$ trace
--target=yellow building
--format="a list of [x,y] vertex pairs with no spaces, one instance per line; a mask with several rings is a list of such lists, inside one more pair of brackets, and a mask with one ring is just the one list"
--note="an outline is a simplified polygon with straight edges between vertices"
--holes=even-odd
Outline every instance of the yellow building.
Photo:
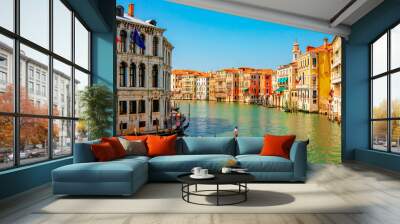
[[220,70],[215,72],[214,80],[215,82],[215,86],[213,87],[215,90],[215,95],[216,101],[228,101],[228,93],[227,82],[226,78],[228,74],[223,70]]
[[197,77],[203,73],[197,71],[191,70],[173,70],[172,73],[173,79],[172,77],[173,82],[172,87],[172,94],[173,94],[172,98],[175,99],[193,100],[196,99],[196,91]]
[[341,37],[337,36],[335,36],[332,42],[332,49],[331,72],[331,89],[330,96],[331,94],[330,105],[329,118],[333,120],[341,121],[341,84],[342,72],[341,68],[342,64],[342,50],[341,45],[342,47],[342,42]]
[[209,100],[211,101],[215,101],[217,100],[215,92],[216,82],[216,77],[215,79],[216,74],[214,72],[210,72],[209,77]]
[[224,69],[224,71],[226,74],[226,94],[227,98],[226,101],[229,102],[235,102],[239,101],[239,82],[240,70],[238,69],[233,68],[231,69]]
[[324,39],[324,45],[317,48],[315,48],[318,58],[317,57],[318,71],[318,101],[319,113],[328,114],[330,102],[329,104],[330,97],[331,81],[331,59],[332,45],[328,43],[328,39]]
[[297,63],[298,72],[296,82],[297,96],[297,105],[300,110],[311,112],[317,112],[327,114],[329,110],[330,88],[330,80],[331,52],[332,48],[327,39],[324,39],[324,44],[319,47],[308,46],[305,53],[299,55]]
[[182,81],[182,86],[181,91],[182,99],[187,100],[192,100],[196,99],[196,75],[194,74],[189,74],[185,76],[183,76]]

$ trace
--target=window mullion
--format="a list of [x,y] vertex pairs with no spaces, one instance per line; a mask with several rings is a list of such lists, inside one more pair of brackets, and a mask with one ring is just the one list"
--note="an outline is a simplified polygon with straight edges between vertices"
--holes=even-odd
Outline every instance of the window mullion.
[[[15,114],[19,114],[20,110],[19,100],[20,96],[20,52],[19,39],[15,37],[14,42],[14,63],[13,67],[14,73],[14,110]],[[19,142],[20,138],[19,139],[20,133],[20,119],[18,116],[14,116],[14,127],[13,131],[14,147],[14,166],[20,166]],[[17,35],[19,35],[20,20],[19,18],[20,0],[14,0],[14,29]]]
[[[391,75],[392,74],[388,73],[387,78],[387,90],[388,88],[387,95],[387,110],[388,110],[387,114],[388,118],[391,118],[392,117],[391,106]],[[391,125],[392,121],[390,120],[388,120],[387,125],[387,136],[388,146],[387,151],[390,152],[391,152],[391,142],[392,144],[391,135]],[[390,29],[387,33],[387,71],[390,71]]]
[[[75,13],[76,12],[72,11],[71,16],[71,25],[72,23],[71,32],[72,30],[71,35],[72,36],[71,41],[71,59],[74,66],[71,67],[71,89],[72,93],[71,100],[72,104],[71,107],[71,117],[76,118],[75,113],[75,65],[75,23],[74,19],[75,17]],[[72,155],[74,154],[75,136],[75,132],[76,122],[78,121],[73,121],[72,124],[71,141],[71,145]]]
[[[53,113],[53,65],[53,59],[52,55],[49,55],[49,61],[48,82],[49,84],[48,89],[49,107],[48,111],[50,118],[49,116],[48,123],[48,145],[49,159],[53,159],[53,137],[52,139],[53,133],[53,121],[52,117]],[[53,0],[49,0],[49,48],[50,52],[53,52]]]
[[[79,119],[75,110],[75,96],[76,88],[75,86],[76,72],[83,72],[90,77],[85,76],[88,80],[89,87],[94,81],[91,75],[92,70],[91,51],[92,34],[86,25],[79,20],[79,15],[77,15],[66,1],[62,0],[58,0],[68,8],[70,12],[71,34],[71,49],[69,49],[72,55],[70,59],[54,52],[54,30],[55,22],[54,20],[56,7],[58,2],[54,2],[54,0],[47,0],[49,8],[47,12],[49,17],[48,22],[48,48],[37,43],[28,37],[21,35],[21,3],[24,8],[24,2],[20,0],[13,0],[13,30],[0,27],[0,34],[4,35],[12,40],[13,48],[11,58],[13,62],[10,68],[14,86],[13,91],[13,110],[8,112],[0,112],[0,116],[9,116],[12,120],[13,125],[12,129],[13,159],[13,167],[37,163],[42,161],[32,163],[26,159],[21,152],[21,148],[24,144],[21,134],[23,126],[24,119],[31,119],[34,121],[46,119],[46,123],[48,124],[47,133],[43,140],[47,138],[47,148],[44,146],[45,153],[49,153],[45,160],[53,159],[55,156],[53,152],[55,147],[53,149],[53,132],[57,126],[54,126],[55,121],[62,120],[62,128],[65,122],[72,124],[68,126],[68,134],[71,134],[71,150],[74,151],[76,121]],[[21,114],[21,95],[24,91],[26,85],[27,89],[29,85],[21,82],[25,80],[22,75],[26,76],[28,81],[28,71],[25,72],[25,67],[20,67],[25,65],[25,59],[23,52],[25,47],[38,52],[48,57],[47,73],[47,80],[44,79],[45,72],[41,73],[40,79],[41,84],[38,90],[43,97],[47,96],[48,109],[46,114],[24,111],[27,113]],[[70,114],[66,115],[62,114],[55,114],[53,91],[56,83],[54,81],[58,61],[70,66],[71,77],[68,82],[70,86],[68,94],[71,96],[67,103],[71,103],[71,106],[67,109]],[[86,68],[76,64],[75,55],[75,47],[76,43],[75,38],[75,19],[81,23],[86,30],[88,37],[88,67]],[[37,60],[36,56],[32,56],[32,61]],[[44,88],[44,81],[46,81],[46,87]],[[45,88],[49,92],[43,92]],[[46,65],[46,62],[41,63]],[[62,135],[65,132],[61,131]]]

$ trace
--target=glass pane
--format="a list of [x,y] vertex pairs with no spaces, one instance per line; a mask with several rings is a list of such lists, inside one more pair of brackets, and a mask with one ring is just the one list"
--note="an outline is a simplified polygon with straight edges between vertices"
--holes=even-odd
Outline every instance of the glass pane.
[[14,5],[13,0],[1,0],[0,11],[0,26],[9,30],[12,31],[14,30],[13,27],[14,8],[13,3]]
[[0,166],[0,170],[3,169],[13,166],[14,161],[13,148],[13,118],[10,116],[0,116]]
[[88,140],[88,131],[86,122],[83,120],[79,120],[75,122],[75,143],[79,142],[83,142]]
[[400,67],[400,24],[391,30],[391,69],[394,69]]
[[372,118],[386,118],[387,116],[387,76],[379,78],[373,80],[373,90],[372,94],[373,112]]
[[49,45],[49,0],[34,0],[36,1],[28,0],[20,0],[20,32],[22,36],[31,41],[47,49]]
[[21,117],[20,120],[20,163],[25,164],[32,163],[48,159],[49,158],[48,147],[48,119],[41,118]]
[[75,117],[79,117],[81,113],[80,101],[80,97],[81,93],[85,88],[85,87],[89,86],[89,75],[80,71],[80,70],[75,69]]
[[380,74],[387,71],[387,34],[385,34],[374,43],[373,43],[372,47],[373,53],[372,57],[373,63],[372,62],[373,70],[373,76]]
[[72,46],[71,42],[72,36],[72,24],[71,20],[72,16],[72,12],[59,0],[53,0],[53,51],[58,54],[70,60],[71,60],[71,50]]
[[47,115],[48,113],[49,102],[48,83],[48,63],[49,59],[48,56],[21,44],[20,79],[21,84],[20,91],[20,107],[21,113],[28,114],[34,114]]
[[86,29],[76,17],[75,20],[75,63],[86,69],[89,69],[89,33]]
[[70,120],[53,120],[53,136],[52,134],[53,142],[53,156],[55,157],[59,157],[69,155],[73,154],[72,153],[72,121]]
[[400,153],[400,120],[395,120],[391,121],[391,151],[393,152]]
[[400,117],[400,92],[398,88],[399,88],[400,84],[400,72],[396,73],[391,75],[391,116],[394,117]]
[[72,117],[72,78],[71,71],[72,73],[71,67],[59,61],[54,59],[53,62],[53,92],[52,90],[53,98],[53,115],[65,117]]
[[0,112],[13,112],[14,102],[14,84],[13,61],[13,40],[2,35],[0,35]]
[[372,124],[372,133],[373,149],[385,151],[387,151],[387,121],[373,121]]

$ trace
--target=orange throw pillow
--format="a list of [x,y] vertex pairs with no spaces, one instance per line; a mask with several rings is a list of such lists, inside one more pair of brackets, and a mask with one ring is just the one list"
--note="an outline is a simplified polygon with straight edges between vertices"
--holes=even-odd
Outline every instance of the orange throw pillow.
[[104,143],[94,144],[91,145],[91,149],[96,159],[96,160],[100,162],[113,160],[117,158],[117,157],[115,154],[115,152],[111,144],[107,142],[102,142]]
[[260,155],[265,156],[278,156],[283,157],[289,159],[290,157],[290,150],[292,145],[295,140],[296,136],[294,135],[283,136],[279,136],[269,135],[268,134],[264,136],[264,144],[262,149]]
[[148,136],[147,140],[146,141],[148,148],[148,156],[152,157],[166,155],[176,155],[176,143],[177,135],[172,135],[174,136]]
[[147,136],[149,135],[137,136],[131,135],[133,136],[123,136],[123,138],[127,139],[125,140],[134,141],[139,140],[145,142],[147,141],[145,140],[149,137]]
[[118,138],[119,137],[103,137],[101,140],[101,142],[108,142],[112,147],[114,151],[117,158],[125,157],[126,155],[126,151],[123,147],[123,146],[120,142]]

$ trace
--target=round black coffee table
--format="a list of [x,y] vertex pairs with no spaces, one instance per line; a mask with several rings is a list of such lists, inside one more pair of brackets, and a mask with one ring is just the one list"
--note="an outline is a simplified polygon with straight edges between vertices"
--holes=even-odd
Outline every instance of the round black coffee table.
[[[184,174],[177,177],[177,180],[182,183],[182,199],[189,203],[201,205],[215,205],[219,206],[228,205],[232,205],[244,202],[247,200],[247,194],[249,190],[246,184],[255,180],[254,176],[250,174],[237,173],[221,174],[223,173],[212,174],[216,176],[211,179],[194,179],[190,177],[191,173],[188,174]],[[216,204],[205,204],[194,202],[190,200],[190,196],[216,197]],[[229,203],[221,203],[221,197],[231,197],[234,196],[240,196],[239,200]],[[215,190],[198,190],[197,185],[213,185],[217,186]],[[228,190],[220,189],[220,185],[234,185],[238,186],[238,190]],[[195,190],[193,191],[190,190],[190,186],[195,186]],[[214,192],[216,194],[205,194],[210,192]]]

